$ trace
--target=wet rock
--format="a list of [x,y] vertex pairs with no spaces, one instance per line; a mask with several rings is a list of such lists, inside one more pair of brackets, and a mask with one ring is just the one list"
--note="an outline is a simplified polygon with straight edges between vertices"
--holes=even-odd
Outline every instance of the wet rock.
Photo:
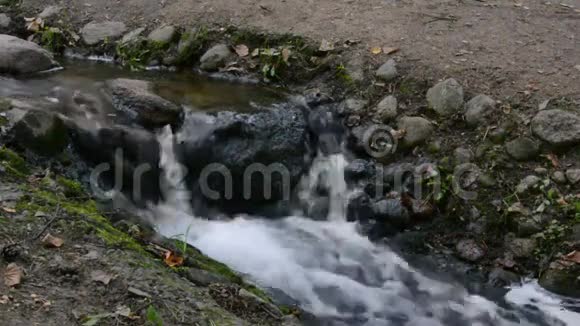
[[230,49],[227,45],[223,44],[219,44],[209,49],[200,59],[200,69],[207,71],[215,71],[222,67],[226,65],[227,61],[232,57],[232,53]]
[[360,114],[364,113],[364,108],[368,105],[368,101],[367,101],[363,99],[353,98],[349,98],[340,104],[338,110],[339,115]]
[[410,225],[410,218],[409,213],[406,207],[402,203],[400,199],[385,199],[377,202],[372,205],[374,215],[374,219],[378,222],[384,223],[394,227],[399,230],[402,230]]
[[465,115],[467,123],[471,126],[477,127],[483,124],[487,123],[496,110],[496,104],[494,100],[490,97],[486,95],[480,94],[471,99],[466,105],[466,111]]
[[356,159],[350,163],[345,169],[344,176],[345,174],[345,180],[348,184],[352,184],[357,182],[357,181],[370,179],[376,177],[376,167],[374,163],[370,161],[361,159]]
[[476,262],[482,259],[485,255],[485,251],[475,240],[469,239],[465,239],[458,242],[456,246],[456,251],[459,257],[467,261]]
[[467,148],[460,147],[455,149],[454,154],[454,160],[455,164],[463,164],[471,162],[473,159],[473,153]]
[[441,116],[450,116],[459,112],[459,110],[463,108],[464,100],[463,87],[454,79],[448,79],[437,84],[428,90],[427,95],[427,99],[429,106],[437,112]]
[[536,247],[536,241],[532,239],[526,238],[516,238],[514,239],[508,239],[506,245],[509,252],[516,258],[528,258],[532,256]]
[[18,144],[23,147],[42,155],[52,155],[60,153],[68,143],[68,138],[67,129],[62,120],[52,113],[44,110],[33,110],[25,111],[17,108],[6,112],[8,122],[6,135],[10,142]]
[[551,145],[558,147],[572,145],[580,143],[580,116],[560,109],[554,109],[552,110],[542,110],[532,119],[532,130],[536,136]]
[[140,27],[125,34],[121,39],[119,43],[123,45],[124,44],[130,44],[135,42],[140,39],[140,38],[142,34],[145,30],[145,28],[141,27]]
[[506,287],[511,285],[520,283],[521,279],[518,275],[512,272],[506,270],[502,268],[496,267],[490,273],[488,277],[488,283],[495,287]]
[[150,127],[161,127],[169,124],[174,126],[180,118],[181,110],[178,106],[167,100],[153,93],[153,85],[147,81],[127,79],[114,79],[105,82],[105,86],[106,92],[110,95],[113,105],[129,123],[137,123],[143,126]]
[[413,147],[421,144],[428,140],[434,131],[434,127],[430,121],[424,118],[420,117],[402,117],[398,122],[398,130],[405,129],[405,135],[401,141],[401,145],[405,147]]
[[576,298],[580,298],[580,278],[578,277],[580,274],[580,264],[563,260],[558,260],[551,263],[548,269],[542,273],[539,282],[541,286],[550,291],[562,295]]
[[50,53],[35,43],[27,41],[8,35],[0,35],[0,73],[21,74],[33,73],[48,70],[59,65],[53,58]]
[[309,201],[306,208],[307,216],[315,220],[325,220],[328,216],[330,209],[330,199],[326,195],[322,197],[316,198]]
[[352,193],[347,200],[347,220],[350,222],[358,221],[362,222],[366,222],[372,218],[374,213],[370,197],[363,191],[358,190]]
[[107,41],[114,41],[120,38],[126,33],[127,29],[126,25],[121,22],[108,21],[100,23],[92,22],[87,24],[80,30],[82,37],[85,44],[90,45],[95,45],[106,40]]
[[520,182],[516,188],[516,192],[520,194],[521,194],[525,193],[534,189],[539,185],[542,180],[542,179],[534,175],[530,175],[521,180]]
[[[148,201],[157,202],[161,194],[159,181],[161,174],[159,166],[160,162],[160,146],[155,135],[147,131],[121,126],[104,127],[95,131],[85,129],[71,122],[72,137],[73,143],[80,156],[90,164],[103,167],[103,163],[108,164],[109,168],[104,170],[102,174],[97,176],[103,191],[108,191],[113,187],[126,193],[128,197],[136,203],[142,205]],[[135,182],[139,182],[141,186],[134,189]],[[95,196],[103,196],[102,193]]]
[[2,33],[6,31],[9,28],[12,21],[12,19],[7,15],[3,13],[0,13],[0,33]]
[[149,34],[147,38],[149,41],[156,42],[163,44],[169,43],[173,41],[177,35],[177,31],[175,27],[170,25],[168,26],[162,26],[154,30]]
[[557,183],[560,184],[564,184],[567,182],[567,178],[564,172],[560,171],[555,171],[552,175],[552,180]]
[[396,62],[392,59],[390,59],[380,67],[378,69],[375,74],[378,79],[388,82],[393,80],[394,79],[398,76],[398,72],[396,66]]
[[566,177],[569,182],[574,185],[580,182],[580,169],[570,169],[566,171]]
[[376,116],[379,121],[383,122],[387,122],[396,118],[397,116],[397,100],[395,96],[389,95],[380,101],[376,108]]
[[520,216],[514,219],[516,226],[516,235],[520,237],[528,237],[542,231],[542,225],[532,217]]
[[[182,141],[183,163],[188,167],[189,177],[194,178],[190,184],[199,192],[204,185],[198,182],[197,178],[202,173],[218,169],[216,163],[226,170],[231,177],[232,192],[225,191],[224,178],[220,173],[213,173],[202,179],[213,190],[217,190],[218,194],[204,192],[205,198],[211,201],[230,201],[244,206],[250,203],[257,203],[287,199],[289,192],[298,181],[309,163],[307,154],[308,140],[307,121],[301,109],[289,104],[285,104],[247,114],[228,112],[219,112],[214,115],[200,114],[191,114],[186,117],[182,129]],[[271,178],[272,186],[266,186],[263,176]]]
[[540,153],[540,148],[537,142],[527,137],[520,137],[506,143],[506,150],[509,155],[515,159],[520,161],[524,161],[531,160],[537,157]]
[[326,106],[310,110],[308,117],[308,125],[312,138],[313,148],[318,148],[323,154],[328,155],[338,153],[342,151],[342,145],[346,129],[333,106]]

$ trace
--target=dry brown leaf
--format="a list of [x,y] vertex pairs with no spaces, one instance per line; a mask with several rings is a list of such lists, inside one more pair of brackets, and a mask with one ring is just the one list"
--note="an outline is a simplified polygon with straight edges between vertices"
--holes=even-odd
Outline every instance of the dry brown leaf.
[[391,54],[398,52],[401,49],[397,47],[383,47],[382,50],[384,53],[388,55]]
[[113,275],[111,275],[101,270],[91,271],[91,280],[95,282],[99,282],[105,285],[108,285],[113,278]]
[[249,49],[246,45],[242,44],[235,46],[235,52],[241,57],[245,57],[249,55]]
[[371,53],[375,55],[377,55],[381,53],[382,53],[382,48],[380,47],[374,47],[372,48],[371,49]]
[[167,251],[165,254],[164,260],[165,264],[169,266],[170,267],[177,267],[183,265],[184,259],[185,258],[177,256],[171,251]]
[[285,63],[288,63],[290,58],[291,52],[291,50],[287,48],[284,48],[281,53],[282,55],[282,57]]
[[18,265],[14,263],[10,263],[6,268],[4,272],[4,284],[9,287],[13,287],[18,285],[21,283],[23,275],[23,269]]
[[566,260],[574,262],[578,264],[580,264],[580,251],[574,251],[565,256]]
[[560,165],[559,161],[556,155],[552,153],[548,154],[546,156],[550,161],[555,169],[560,167]]
[[45,234],[47,235],[40,241],[44,244],[45,247],[50,248],[59,248],[64,244],[64,240],[60,238],[53,236],[49,233]]
[[24,18],[26,23],[26,27],[28,31],[37,32],[44,28],[44,22],[42,18],[37,17],[35,18]]

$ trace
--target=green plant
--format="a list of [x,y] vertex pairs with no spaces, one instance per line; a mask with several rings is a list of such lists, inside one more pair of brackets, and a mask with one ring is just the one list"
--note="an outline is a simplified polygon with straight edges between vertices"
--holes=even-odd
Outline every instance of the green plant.
[[146,313],[146,317],[148,325],[155,326],[163,326],[163,322],[157,311],[154,307],[150,305],[147,309]]
[[562,240],[563,240],[570,230],[568,226],[562,224],[554,219],[544,231],[537,234],[533,237],[536,239],[538,245],[536,251],[537,255],[550,255],[558,246]]
[[187,228],[185,233],[172,236],[171,238],[176,240],[181,248],[181,253],[184,259],[187,257],[188,239],[190,230],[191,230],[192,225],[190,224]]
[[354,81],[350,75],[347,69],[343,64],[338,64],[340,65],[336,66],[336,70],[335,74],[337,78],[343,82],[348,86],[352,86],[354,83]]
[[63,50],[66,44],[66,38],[60,28],[53,27],[45,27],[36,32],[40,37],[40,43],[43,47],[52,52],[59,52]]

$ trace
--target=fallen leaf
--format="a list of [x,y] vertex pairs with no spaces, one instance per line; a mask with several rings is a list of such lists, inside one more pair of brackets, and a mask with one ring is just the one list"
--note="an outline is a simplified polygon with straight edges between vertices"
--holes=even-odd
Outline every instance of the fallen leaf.
[[26,27],[28,31],[37,32],[44,28],[44,22],[42,18],[36,17],[37,18],[32,17],[34,18],[24,18],[26,23]]
[[291,54],[291,50],[287,48],[284,48],[281,53],[282,55],[282,57],[285,63],[288,63]]
[[164,262],[170,267],[177,267],[182,265],[184,261],[183,257],[176,256],[172,251],[168,251],[165,253]]
[[327,40],[323,39],[321,42],[319,49],[319,51],[324,52],[329,52],[335,49],[334,44],[331,42]]
[[377,55],[381,53],[382,53],[382,51],[381,47],[374,47],[372,48],[371,49],[371,53],[375,55]]
[[91,280],[95,282],[99,282],[105,285],[108,285],[113,278],[113,275],[111,275],[101,270],[91,271]]
[[548,99],[539,104],[539,110],[542,111],[540,110],[545,110],[548,106],[551,100],[552,99]]
[[552,153],[550,153],[545,156],[551,161],[553,167],[555,168],[559,168],[560,166],[560,164],[558,159],[556,155]]
[[383,53],[387,54],[387,55],[395,53],[399,51],[401,49],[397,47],[383,47],[382,49]]
[[143,291],[133,287],[129,287],[127,291],[132,294],[136,296],[148,298],[151,298],[151,296],[147,293]]
[[9,301],[10,300],[8,296],[7,295],[4,295],[0,296],[0,304],[7,304]]
[[4,284],[9,287],[13,287],[18,285],[21,283],[23,275],[23,269],[15,263],[10,263],[6,268],[4,274]]
[[44,244],[45,247],[50,248],[59,248],[64,244],[64,240],[63,240],[60,238],[53,236],[49,233],[45,234],[47,235],[40,241]]
[[253,57],[257,57],[260,53],[260,49],[258,48],[257,48],[253,50],[251,56]]
[[578,264],[580,264],[580,251],[576,251],[576,250],[572,252],[565,256],[566,260],[568,260],[574,262]]
[[235,46],[235,52],[241,57],[245,57],[249,55],[249,49],[246,45],[242,44]]
[[2,210],[7,213],[12,213],[10,214],[16,213],[16,210],[12,208],[6,207],[1,207]]

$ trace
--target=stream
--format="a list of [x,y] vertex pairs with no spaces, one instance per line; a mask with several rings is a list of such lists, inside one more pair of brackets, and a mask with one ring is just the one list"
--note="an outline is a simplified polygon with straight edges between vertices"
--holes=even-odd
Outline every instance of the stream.
[[[169,238],[185,237],[188,242],[213,258],[246,275],[248,279],[267,289],[278,299],[288,304],[296,304],[314,316],[305,324],[322,326],[443,325],[577,325],[580,320],[580,306],[578,302],[548,293],[531,280],[508,289],[498,296],[487,296],[469,291],[458,279],[431,277],[427,265],[412,264],[385,244],[374,243],[361,233],[358,223],[346,221],[346,200],[351,192],[344,179],[344,170],[350,160],[342,153],[318,153],[296,187],[297,201],[303,204],[316,200],[316,188],[323,173],[324,187],[328,188],[329,208],[325,219],[308,217],[301,205],[292,206],[284,218],[245,214],[212,214],[210,219],[191,204],[198,194],[185,186],[185,168],[179,162],[175,147],[189,130],[174,130],[168,126],[155,132],[159,145],[160,168],[163,181],[169,185],[162,201],[140,208],[142,216],[152,222],[160,233]],[[58,90],[81,91],[99,97],[99,84],[105,80],[118,77],[154,80],[156,93],[190,110],[205,112],[231,111],[252,112],[276,103],[288,101],[288,97],[270,89],[210,79],[190,73],[153,72],[131,73],[109,65],[71,62],[62,70],[31,79],[16,80],[0,78],[0,96],[26,96],[31,94],[59,101]],[[106,113],[114,112],[111,106],[102,100],[99,110]]]

